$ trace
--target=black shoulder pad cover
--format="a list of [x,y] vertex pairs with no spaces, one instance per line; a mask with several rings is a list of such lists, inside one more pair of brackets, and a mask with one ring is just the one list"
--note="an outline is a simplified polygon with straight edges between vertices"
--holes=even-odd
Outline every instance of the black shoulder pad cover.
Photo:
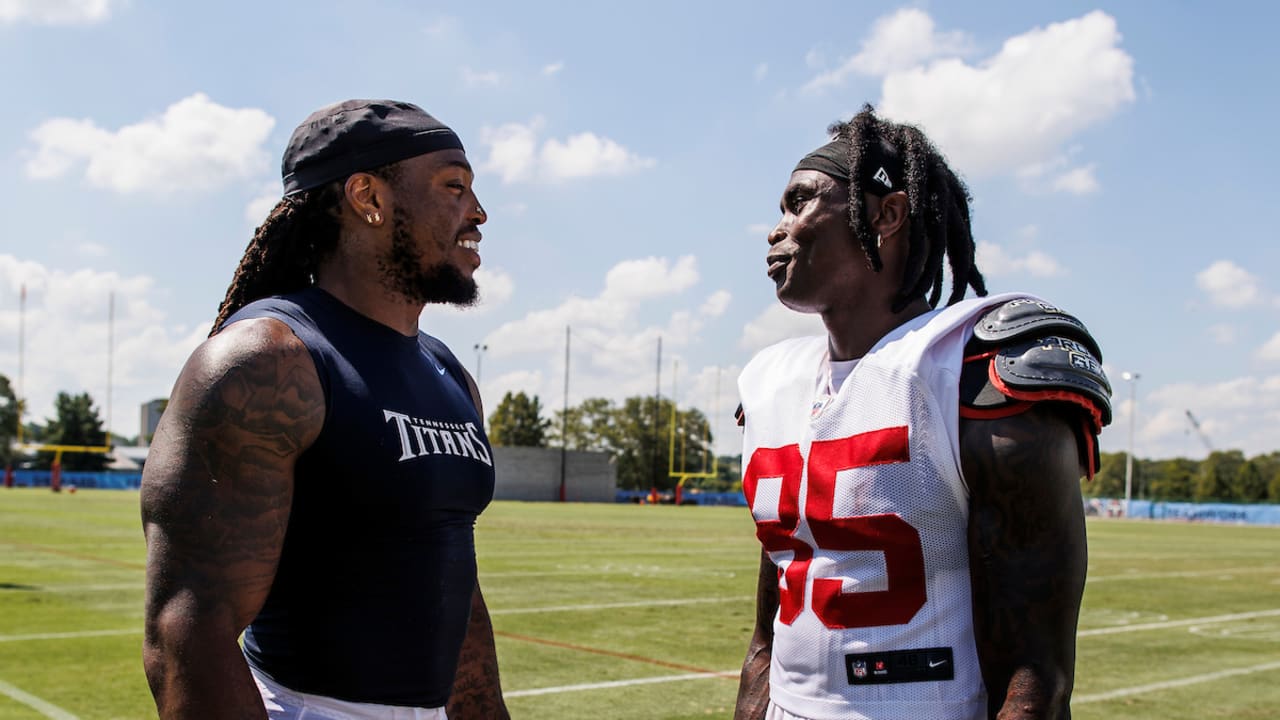
[[1098,345],[1080,320],[1056,307],[1030,298],[1018,298],[993,308],[985,313],[974,327],[974,338],[991,346],[1006,347],[1018,339],[1039,337],[1047,335],[1059,335],[1074,339],[1086,345],[1095,359],[1100,363],[1103,356]]
[[1050,335],[999,349],[993,360],[991,380],[1004,395],[1022,400],[1065,400],[1082,404],[1070,395],[1082,396],[1096,408],[1097,415],[1094,419],[1098,430],[1111,422],[1111,388],[1101,364],[1086,345],[1074,339],[1055,335]]
[[1096,432],[1111,421],[1111,387],[1101,364],[1102,355],[1097,343],[1080,320],[1058,308],[1030,298],[1019,298],[995,307],[981,316],[974,328],[974,336],[965,350],[966,356],[992,357],[985,373],[980,370],[987,363],[966,363],[967,382],[962,381],[962,402],[973,407],[999,405],[998,397],[1021,401],[1062,400],[1081,406],[1090,412]]

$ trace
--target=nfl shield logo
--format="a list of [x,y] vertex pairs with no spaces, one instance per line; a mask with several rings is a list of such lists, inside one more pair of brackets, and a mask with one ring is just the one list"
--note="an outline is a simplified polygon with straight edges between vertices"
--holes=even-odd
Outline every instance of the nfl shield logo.
[[855,660],[853,663],[853,673],[855,677],[864,678],[867,676],[867,666],[865,661]]

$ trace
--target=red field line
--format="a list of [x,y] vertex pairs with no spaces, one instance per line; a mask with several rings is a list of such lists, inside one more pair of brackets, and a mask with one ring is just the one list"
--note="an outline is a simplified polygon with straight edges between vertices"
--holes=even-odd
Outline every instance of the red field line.
[[78,559],[132,569],[145,569],[145,564],[139,563],[133,563],[94,556],[63,550],[58,548],[15,541],[4,541],[5,543],[19,548],[55,554]]
[[690,672],[720,675],[720,672],[686,664],[670,662],[633,654],[579,645],[558,641],[495,630],[493,635],[526,642],[634,661]]

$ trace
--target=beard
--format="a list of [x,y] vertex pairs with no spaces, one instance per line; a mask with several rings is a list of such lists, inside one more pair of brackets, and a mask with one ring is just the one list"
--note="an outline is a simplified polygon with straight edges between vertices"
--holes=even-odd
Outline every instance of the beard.
[[397,208],[393,212],[393,230],[391,247],[385,257],[378,262],[384,288],[401,295],[412,301],[430,304],[452,304],[465,307],[473,305],[478,297],[478,289],[474,280],[465,276],[454,264],[444,261],[424,267],[421,253],[418,249],[408,228],[409,222],[404,212]]

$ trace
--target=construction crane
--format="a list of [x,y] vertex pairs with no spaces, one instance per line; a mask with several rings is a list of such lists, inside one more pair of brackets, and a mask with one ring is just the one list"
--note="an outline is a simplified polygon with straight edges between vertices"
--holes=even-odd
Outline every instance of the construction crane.
[[1214,450],[1213,446],[1209,438],[1192,412],[1189,409],[1185,411],[1186,416],[1195,432],[1205,446],[1208,451],[1212,453]]

